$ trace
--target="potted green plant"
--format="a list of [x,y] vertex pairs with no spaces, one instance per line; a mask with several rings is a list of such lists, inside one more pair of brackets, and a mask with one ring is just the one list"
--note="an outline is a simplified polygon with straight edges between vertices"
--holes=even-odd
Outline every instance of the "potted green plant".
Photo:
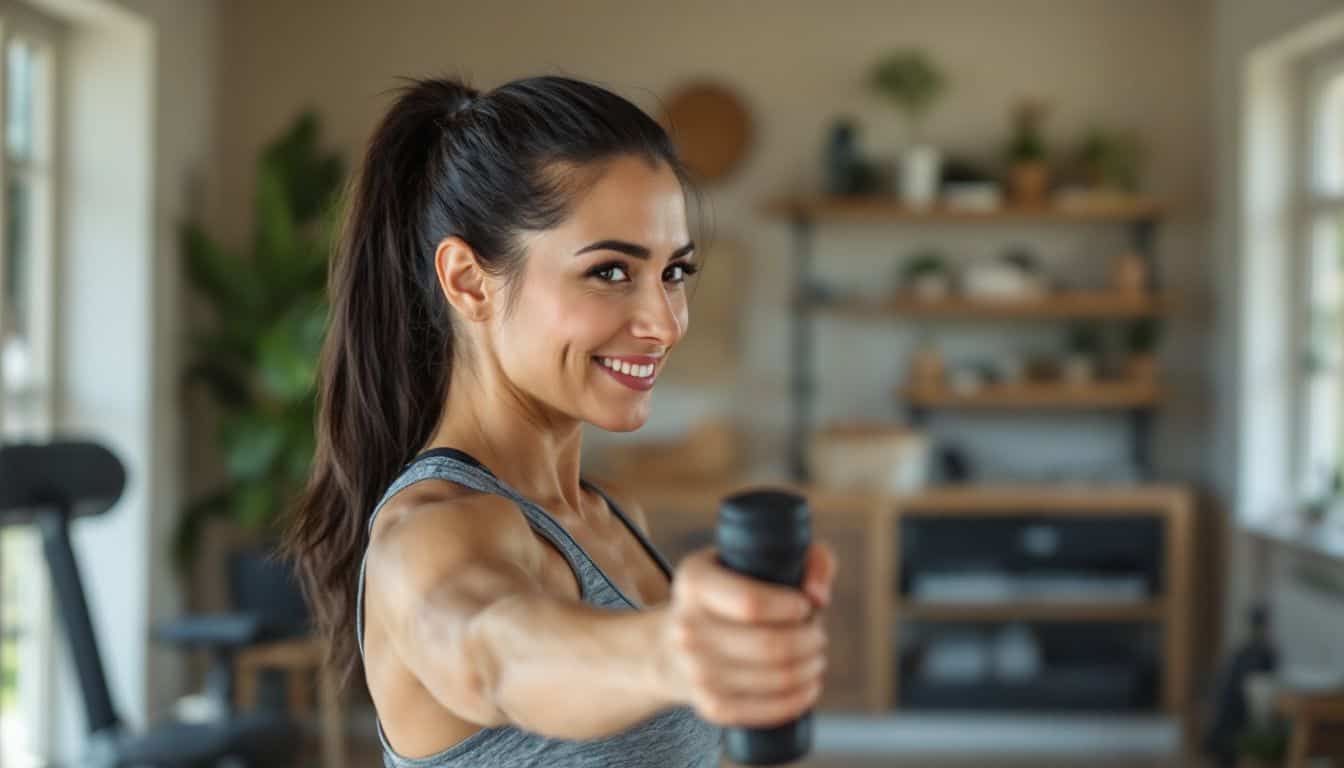
[[924,51],[912,48],[893,51],[881,59],[870,72],[869,85],[876,93],[890,101],[903,114],[906,125],[907,145],[900,167],[900,195],[904,203],[913,207],[926,207],[936,201],[941,168],[941,154],[937,148],[926,142],[922,130],[922,121],[946,89],[946,78]]
[[205,317],[190,328],[189,357],[183,380],[186,393],[203,392],[213,406],[215,444],[223,461],[224,478],[217,488],[188,505],[178,520],[173,542],[174,557],[180,568],[194,560],[207,521],[226,518],[264,541],[276,534],[276,523],[306,482],[314,449],[315,378],[327,313],[325,282],[336,214],[335,202],[345,174],[340,156],[320,149],[317,116],[305,112],[280,137],[265,147],[259,158],[254,197],[254,229],[248,248],[236,250],[216,242],[198,222],[187,222],[181,229],[182,251],[192,294],[201,302]]
[[1146,317],[1131,322],[1127,330],[1127,338],[1128,356],[1126,362],[1127,378],[1131,381],[1147,385],[1156,384],[1158,373],[1156,350],[1160,334],[1160,323],[1156,318]]
[[945,257],[936,250],[929,249],[915,252],[903,263],[901,271],[901,284],[902,290],[910,293],[920,300],[936,301],[947,298],[951,291],[951,275]]
[[1006,157],[1009,175],[1008,184],[1011,197],[1016,204],[1024,206],[1039,206],[1045,203],[1049,188],[1049,170],[1044,139],[1041,132],[1041,126],[1045,113],[1045,104],[1034,100],[1023,100],[1013,110],[1013,133],[1006,149]]
[[1139,175],[1143,154],[1143,148],[1136,134],[1126,131],[1109,131],[1094,126],[1083,135],[1075,152],[1075,160],[1088,189],[1131,195],[1137,193],[1139,186]]
[[1095,378],[1097,356],[1100,349],[1100,335],[1095,327],[1084,322],[1071,327],[1068,335],[1067,350],[1062,367],[1062,374],[1066,383],[1077,385],[1084,385],[1092,382]]

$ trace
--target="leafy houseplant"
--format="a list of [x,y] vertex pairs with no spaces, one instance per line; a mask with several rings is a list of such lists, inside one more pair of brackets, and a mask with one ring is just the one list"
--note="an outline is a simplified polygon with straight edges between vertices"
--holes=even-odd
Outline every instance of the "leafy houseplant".
[[1139,169],[1143,156],[1143,149],[1137,136],[1130,132],[1108,131],[1093,127],[1082,138],[1076,151],[1076,160],[1089,187],[1096,189],[1108,189],[1133,194],[1139,190]]
[[878,94],[893,103],[905,118],[908,145],[902,165],[900,179],[900,196],[909,205],[918,207],[930,205],[936,197],[940,175],[941,157],[937,149],[924,141],[922,135],[922,120],[946,89],[946,79],[925,52],[917,49],[902,49],[889,54],[879,61],[870,74],[869,85]]
[[923,51],[916,49],[906,49],[893,52],[878,62],[870,77],[870,86],[878,93],[890,100],[905,116],[910,137],[914,142],[919,139],[921,122],[928,111],[945,90],[947,80]]
[[314,447],[315,376],[326,320],[325,281],[336,209],[334,203],[345,174],[342,158],[319,148],[317,116],[306,112],[280,137],[264,148],[259,159],[254,204],[254,230],[248,253],[235,252],[216,242],[195,221],[182,226],[181,243],[191,289],[209,309],[207,321],[192,329],[184,387],[202,389],[217,407],[218,425],[215,438],[226,469],[223,485],[186,507],[174,535],[174,557],[180,568],[193,559],[206,520],[228,517],[247,530],[268,532],[306,482]]
[[1049,169],[1047,164],[1045,143],[1041,133],[1041,124],[1046,110],[1042,103],[1028,100],[1020,103],[1015,109],[1013,115],[1013,134],[1006,149],[1006,157],[1009,168],[1009,185],[1012,197],[1019,205],[1036,206],[1044,203],[1049,185]]

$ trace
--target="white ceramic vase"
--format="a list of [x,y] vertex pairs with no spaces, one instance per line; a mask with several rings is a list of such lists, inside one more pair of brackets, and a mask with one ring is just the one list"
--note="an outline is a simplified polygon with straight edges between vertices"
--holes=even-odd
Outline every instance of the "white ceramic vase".
[[942,155],[937,147],[926,144],[918,144],[908,148],[902,157],[900,179],[900,198],[905,205],[914,208],[926,208],[934,204],[937,200],[942,160]]

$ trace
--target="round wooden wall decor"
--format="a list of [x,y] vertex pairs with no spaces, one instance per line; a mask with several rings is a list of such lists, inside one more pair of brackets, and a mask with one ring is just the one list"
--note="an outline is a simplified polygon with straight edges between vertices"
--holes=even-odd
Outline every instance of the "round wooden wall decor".
[[746,155],[752,136],[751,118],[745,106],[735,93],[722,85],[702,81],[688,84],[677,89],[666,101],[660,121],[669,132],[686,164],[699,181],[714,181],[723,179],[735,169]]

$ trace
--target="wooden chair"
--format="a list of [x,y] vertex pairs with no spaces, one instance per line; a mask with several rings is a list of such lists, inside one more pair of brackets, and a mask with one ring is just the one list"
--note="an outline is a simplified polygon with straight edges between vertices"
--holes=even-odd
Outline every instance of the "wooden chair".
[[1309,758],[1316,756],[1326,756],[1344,758],[1344,691],[1325,693],[1290,692],[1280,694],[1277,704],[1280,711],[1290,722],[1291,727],[1288,754],[1287,768],[1305,768]]
[[313,704],[311,678],[315,675],[318,698],[322,768],[346,768],[346,758],[344,734],[344,716],[340,698],[339,683],[334,672],[324,664],[325,645],[314,636],[251,646],[236,657],[237,703],[240,710],[247,711],[255,707],[258,677],[264,669],[282,669],[287,671],[288,706],[291,716],[304,719],[311,714]]

